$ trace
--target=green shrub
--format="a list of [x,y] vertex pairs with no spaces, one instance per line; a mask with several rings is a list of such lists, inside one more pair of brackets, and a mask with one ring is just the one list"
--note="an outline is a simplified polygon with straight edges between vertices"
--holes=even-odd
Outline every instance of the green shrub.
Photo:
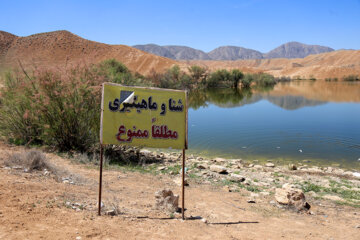
[[310,75],[309,80],[316,81],[317,79],[312,75]]
[[225,87],[232,87],[233,83],[232,82],[231,75],[227,70],[223,69],[222,70],[218,70],[210,74],[209,78],[207,80],[207,86],[208,88]]
[[277,83],[282,82],[290,82],[291,80],[291,78],[290,77],[282,76],[279,78],[275,78],[275,80]]
[[345,81],[360,81],[360,77],[357,75],[347,75],[349,76],[344,76],[343,79]]
[[[230,77],[232,81],[233,86],[231,87],[236,88],[237,88],[240,82],[241,83],[242,83],[241,80],[243,79],[244,75],[241,71],[237,69],[233,69],[231,72],[231,76]],[[243,84],[241,84],[242,86],[243,87],[244,87]]]
[[250,88],[251,84],[254,80],[253,75],[251,74],[246,74],[242,80],[241,79],[241,84],[243,88]]
[[1,100],[0,111],[0,133],[4,136],[6,136],[11,143],[19,144],[34,143],[41,143],[39,136],[43,130],[38,114],[32,109],[36,108],[31,99],[32,89],[28,89],[27,87],[22,87],[26,84],[28,87],[35,86],[32,79],[26,79],[20,72],[16,71],[16,72],[6,74],[4,86],[0,91]]
[[338,81],[338,78],[334,77],[336,78],[325,78],[325,81],[329,82],[334,81]]
[[193,83],[196,84],[200,84],[205,85],[208,74],[208,70],[205,68],[198,66],[195,65],[188,68],[189,74],[191,78]]
[[98,142],[100,110],[100,88],[105,76],[103,76],[91,68],[85,67],[77,67],[63,72],[46,70],[42,71],[34,71],[32,74],[16,72],[12,74],[8,74],[5,80],[5,87],[1,89],[1,93],[2,99],[0,109],[0,133],[11,141],[23,144],[32,142],[54,146],[60,150],[69,150],[73,149],[83,151],[89,149],[94,143]]
[[100,75],[105,76],[107,81],[117,83],[124,85],[133,85],[136,81],[132,74],[131,73],[125,65],[119,62],[114,59],[108,59],[110,60],[106,60],[99,64],[97,71],[98,71]]
[[272,75],[264,73],[256,73],[252,74],[246,74],[243,80],[245,86],[251,86],[251,83],[255,83],[257,87],[266,87],[273,86],[276,84],[276,80],[275,79]]

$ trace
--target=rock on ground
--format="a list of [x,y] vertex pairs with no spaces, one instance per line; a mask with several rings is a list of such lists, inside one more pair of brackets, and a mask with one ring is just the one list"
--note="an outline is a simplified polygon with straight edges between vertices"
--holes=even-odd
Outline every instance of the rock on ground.
[[286,205],[295,207],[298,211],[310,209],[310,205],[306,202],[305,197],[305,196],[302,190],[294,188],[291,188],[290,186],[286,186],[282,188],[277,188],[275,192],[275,198],[277,202],[283,205]]
[[[176,185],[181,186],[182,186],[182,177],[177,177],[179,178],[176,178],[173,180]],[[184,180],[184,184],[185,186],[189,186],[189,184],[186,178]]]
[[226,168],[222,166],[216,165],[211,165],[210,168],[211,171],[216,172],[222,174],[226,174],[228,173]]
[[168,211],[166,212],[176,212],[178,209],[178,205],[179,197],[178,195],[174,195],[172,191],[169,189],[163,189],[165,190],[160,190],[155,193],[156,202],[155,205],[156,209]]
[[267,167],[271,167],[271,168],[275,167],[275,164],[270,162],[268,163],[266,163],[265,166]]
[[245,177],[242,176],[238,174],[232,173],[230,176],[230,180],[236,182],[241,182],[245,181]]

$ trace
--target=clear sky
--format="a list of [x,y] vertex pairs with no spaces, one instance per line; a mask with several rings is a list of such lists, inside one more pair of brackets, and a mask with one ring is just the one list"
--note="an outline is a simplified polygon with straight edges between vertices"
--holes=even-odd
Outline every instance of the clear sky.
[[226,45],[240,46],[266,52],[286,42],[297,41],[308,44],[315,44],[328,46],[337,49],[360,49],[360,0],[217,0],[142,0],[94,1],[90,0],[54,1],[50,0],[36,1],[0,0],[0,30],[6,31],[19,36],[25,36],[37,33],[58,30],[67,30],[87,39],[110,44],[123,44],[130,45],[152,43],[163,45],[183,45],[207,51]]

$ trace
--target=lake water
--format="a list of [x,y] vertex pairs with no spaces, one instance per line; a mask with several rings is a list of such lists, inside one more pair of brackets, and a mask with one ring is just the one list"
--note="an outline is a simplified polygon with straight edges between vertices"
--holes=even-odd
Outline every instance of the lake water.
[[257,159],[261,161],[270,159],[281,162],[294,161],[308,161],[320,165],[339,164],[344,167],[360,169],[360,83],[313,81],[293,81],[295,82],[277,84],[273,89],[268,89],[245,91],[241,91],[230,89],[222,89],[192,92],[189,97],[189,152],[207,156],[216,156],[230,158],[241,158],[247,160]]

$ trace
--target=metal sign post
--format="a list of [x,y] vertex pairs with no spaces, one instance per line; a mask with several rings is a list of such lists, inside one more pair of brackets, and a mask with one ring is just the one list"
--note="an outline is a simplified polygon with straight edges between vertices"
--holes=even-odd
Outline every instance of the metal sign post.
[[100,168],[99,185],[99,191],[98,208],[98,215],[101,216],[101,202],[102,186],[102,174],[103,158],[103,146],[101,143],[100,148]]
[[185,199],[184,201],[185,193],[185,149],[183,149],[182,166],[182,220],[185,220],[184,214],[185,210],[185,205],[184,207]]

